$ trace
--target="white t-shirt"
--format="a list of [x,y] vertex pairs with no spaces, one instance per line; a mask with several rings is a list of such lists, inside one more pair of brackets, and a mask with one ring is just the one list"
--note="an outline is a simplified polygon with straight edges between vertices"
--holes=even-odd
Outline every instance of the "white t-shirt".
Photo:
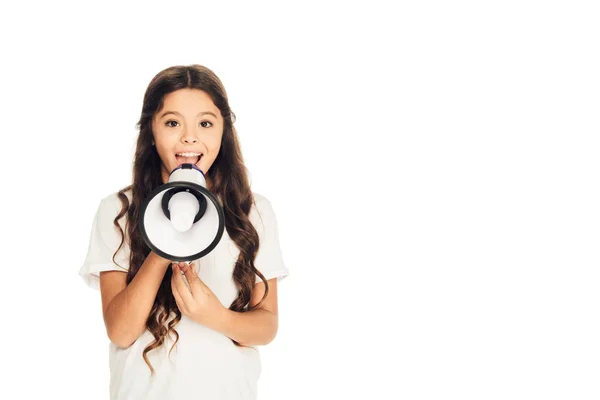
[[[182,314],[182,318],[175,327],[180,337],[169,357],[168,353],[174,343],[174,336],[168,335],[164,344],[146,354],[155,371],[154,377],[142,356],[144,348],[155,340],[147,329],[129,348],[121,348],[109,341],[110,400],[186,400],[190,399],[233,400],[255,400],[257,395],[257,384],[261,370],[261,360],[257,347],[238,347],[226,336],[191,320]],[[111,259],[121,240],[120,232],[113,224],[113,220],[121,209],[121,202],[116,192],[101,200],[93,222],[87,257],[79,272],[86,284],[99,291],[99,271],[115,270],[128,271],[130,249],[126,240],[116,257],[117,265]],[[249,217],[260,237],[260,245],[255,261],[255,266],[267,279],[278,278],[278,282],[290,274],[283,261],[278,236],[278,224],[270,201],[260,194],[254,193],[256,204],[251,207]],[[196,272],[203,281],[216,295],[224,306],[229,307],[238,294],[231,274],[240,251],[225,230],[222,238],[214,249],[196,262]],[[126,236],[125,215],[118,221]],[[263,282],[257,274],[256,282]],[[131,189],[127,194],[131,201]]]

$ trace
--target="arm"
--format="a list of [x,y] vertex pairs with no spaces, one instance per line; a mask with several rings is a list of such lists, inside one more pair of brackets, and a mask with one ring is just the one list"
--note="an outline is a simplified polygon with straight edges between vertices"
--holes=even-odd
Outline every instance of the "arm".
[[[224,313],[220,327],[218,329],[224,334],[244,346],[265,345],[269,343],[275,338],[278,328],[277,280],[277,278],[268,280],[269,286],[269,293],[260,307],[250,311],[244,312],[238,312],[228,309],[224,309]],[[255,285],[250,305],[255,306],[261,299],[265,290],[265,284],[261,281]]]
[[143,332],[163,277],[170,264],[170,260],[165,259],[151,251],[130,284],[126,285],[126,273],[119,271],[104,271],[100,273],[100,286],[102,301],[103,316],[108,336],[113,343],[120,347],[129,347]]

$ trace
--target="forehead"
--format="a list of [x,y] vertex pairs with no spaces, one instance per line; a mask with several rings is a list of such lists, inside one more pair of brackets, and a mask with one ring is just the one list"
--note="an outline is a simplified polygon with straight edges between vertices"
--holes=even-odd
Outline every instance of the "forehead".
[[195,115],[200,112],[209,111],[214,113],[219,117],[221,117],[220,110],[216,107],[211,98],[206,92],[198,89],[191,89],[187,88],[168,93],[163,100],[163,107],[157,115],[160,115],[167,111],[175,111],[185,115]]

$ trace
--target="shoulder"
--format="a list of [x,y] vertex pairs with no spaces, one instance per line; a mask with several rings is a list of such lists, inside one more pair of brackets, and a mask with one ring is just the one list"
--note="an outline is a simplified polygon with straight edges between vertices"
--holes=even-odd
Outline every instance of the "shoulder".
[[[123,203],[119,194],[119,191],[114,191],[103,196],[100,200],[98,211],[102,217],[107,218],[114,219],[121,211],[123,207]],[[132,195],[131,188],[124,193],[131,204]],[[123,216],[121,219],[125,218]]]
[[254,200],[252,209],[260,216],[265,217],[271,211],[272,207],[271,200],[261,193],[253,192],[252,191]]
[[261,193],[253,192],[254,200],[253,205],[251,209],[250,216],[251,221],[257,226],[261,227],[270,226],[275,220],[275,214],[273,206],[271,200],[265,195]]
[[[119,195],[120,191],[114,191],[102,197],[100,203],[107,207],[117,207],[120,211],[122,205],[121,196]],[[124,193],[131,204],[132,196],[132,190],[128,189]]]
[[266,205],[270,205],[270,201],[269,200],[266,196],[261,193],[256,192],[252,192],[254,199],[254,205],[258,208],[263,207]]

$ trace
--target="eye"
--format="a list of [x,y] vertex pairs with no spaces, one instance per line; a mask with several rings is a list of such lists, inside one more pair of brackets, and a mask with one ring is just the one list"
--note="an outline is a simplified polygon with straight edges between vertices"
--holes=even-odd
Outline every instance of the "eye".
[[168,125],[172,122],[178,123],[179,122],[172,120],[170,120],[166,122],[165,125],[171,127],[175,127],[171,125]]
[[[209,123],[211,127],[213,126],[212,122],[206,120],[204,121],[203,121],[199,124],[208,123]],[[205,127],[207,126],[202,126]]]

